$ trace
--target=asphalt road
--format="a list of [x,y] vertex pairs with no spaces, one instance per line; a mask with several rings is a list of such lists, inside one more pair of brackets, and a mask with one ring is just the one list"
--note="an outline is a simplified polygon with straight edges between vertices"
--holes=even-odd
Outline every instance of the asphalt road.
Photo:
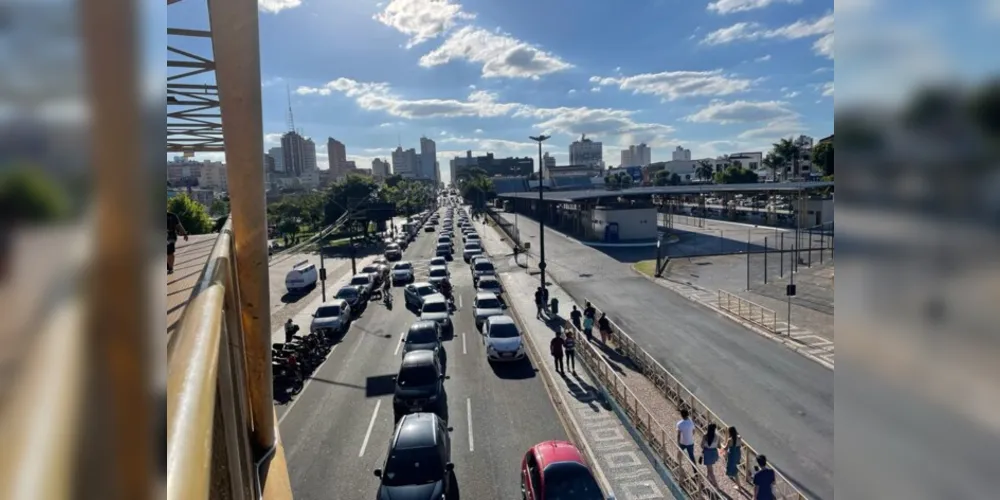
[[[393,430],[392,400],[393,380],[401,358],[398,348],[402,334],[415,321],[415,314],[405,308],[401,289],[395,288],[393,309],[373,301],[314,375],[311,383],[289,404],[277,409],[295,497],[301,499],[370,498],[376,494],[378,481],[371,472],[382,465]],[[493,369],[485,360],[485,349],[473,321],[471,306],[474,293],[469,266],[462,261],[460,240],[455,248],[456,260],[450,264],[458,309],[453,316],[455,336],[446,342],[447,374],[446,387],[452,443],[452,453],[461,499],[504,499],[520,497],[519,465],[522,456],[532,444],[551,439],[567,439],[566,433],[531,362]],[[422,233],[404,253],[404,259],[420,265],[430,261],[438,233]],[[418,266],[417,280],[426,278],[426,265]]]
[[[737,427],[744,439],[773,462],[811,498],[834,499],[834,372],[750,331],[702,306],[635,274],[629,265],[553,230],[546,228],[545,239],[547,269],[553,278],[579,303],[589,299],[627,332],[690,390],[728,423]],[[532,252],[538,252],[538,223],[521,215],[519,229],[523,241],[531,241]],[[510,222],[514,220],[512,214],[503,214]]]

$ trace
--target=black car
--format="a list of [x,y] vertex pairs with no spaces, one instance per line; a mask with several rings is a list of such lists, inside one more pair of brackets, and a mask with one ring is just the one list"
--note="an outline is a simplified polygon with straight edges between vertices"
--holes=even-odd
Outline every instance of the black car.
[[402,416],[410,413],[427,412],[435,413],[443,419],[447,420],[447,405],[444,384],[445,376],[439,358],[433,351],[417,350],[405,354],[395,381],[393,404],[395,421],[398,421]]
[[454,466],[451,460],[450,436],[446,423],[436,415],[429,413],[417,413],[403,417],[397,426],[389,446],[384,465],[373,472],[380,480],[377,500],[435,500],[453,497]]
[[358,315],[367,303],[368,299],[367,294],[361,286],[349,285],[341,288],[335,296],[335,298],[346,300],[351,307],[352,315]]

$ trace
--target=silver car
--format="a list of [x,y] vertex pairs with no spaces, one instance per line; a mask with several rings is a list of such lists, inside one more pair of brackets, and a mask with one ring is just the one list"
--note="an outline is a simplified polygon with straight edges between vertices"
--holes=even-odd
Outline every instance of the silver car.
[[417,282],[404,286],[404,300],[406,305],[413,306],[419,308],[423,306],[425,297],[440,293],[431,283],[425,282]]
[[438,293],[425,297],[421,308],[420,321],[433,321],[438,323],[444,332],[453,333],[453,325],[451,319],[451,312],[449,304],[444,296]]
[[440,327],[436,322],[430,321],[418,321],[412,324],[403,339],[399,340],[403,342],[402,355],[404,356],[410,352],[420,350],[428,350],[440,355],[443,350],[440,333]]
[[310,329],[310,333],[323,332],[335,332],[339,333],[345,331],[349,325],[351,314],[351,310],[350,306],[346,300],[335,298],[328,302],[321,304],[313,314]]
[[474,314],[476,327],[479,329],[487,318],[504,314],[506,306],[495,294],[488,292],[478,292],[474,300]]
[[367,273],[359,273],[354,276],[349,284],[352,285],[361,287],[369,297],[370,297],[374,289],[375,283],[375,276]]
[[478,280],[476,287],[478,292],[488,292],[499,296],[503,294],[503,289],[502,285],[496,277],[487,275]]
[[413,265],[408,261],[400,261],[393,266],[391,278],[393,285],[412,282],[414,278]]
[[450,279],[450,274],[446,266],[434,266],[430,267],[428,281],[436,287],[439,287],[441,282],[445,280]]

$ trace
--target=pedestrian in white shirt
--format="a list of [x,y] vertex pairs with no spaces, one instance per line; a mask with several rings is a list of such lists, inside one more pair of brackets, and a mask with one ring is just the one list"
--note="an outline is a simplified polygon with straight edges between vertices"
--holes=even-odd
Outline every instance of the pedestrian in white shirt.
[[676,425],[677,433],[677,441],[680,448],[687,452],[688,456],[692,463],[696,463],[694,452],[694,434],[695,426],[689,417],[689,411],[682,408],[681,413],[682,420],[678,421]]

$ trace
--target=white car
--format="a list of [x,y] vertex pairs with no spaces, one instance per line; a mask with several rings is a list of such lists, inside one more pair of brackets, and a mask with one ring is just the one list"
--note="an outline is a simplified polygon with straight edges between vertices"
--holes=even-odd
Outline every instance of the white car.
[[414,272],[412,264],[408,261],[402,261],[394,264],[391,273],[392,284],[411,283],[414,279]]
[[484,258],[480,258],[472,262],[472,275],[474,284],[478,282],[479,279],[485,276],[496,276],[496,271],[492,262]]
[[429,261],[429,268],[436,267],[448,267],[448,260],[443,257],[435,257]]
[[489,276],[487,275],[478,280],[476,287],[477,292],[488,292],[499,296],[503,294],[503,288],[498,279],[494,276]]
[[351,317],[351,309],[346,300],[334,298],[330,301],[321,304],[313,314],[310,329],[311,333],[332,331],[339,333],[343,332],[348,328]]
[[436,287],[440,287],[440,283],[445,280],[450,278],[450,274],[446,266],[435,266],[430,268],[429,267],[428,277],[427,281]]
[[484,342],[487,352],[487,360],[491,362],[496,361],[512,361],[524,359],[525,355],[523,340],[521,334],[513,320],[509,316],[503,315],[487,317],[482,328]]
[[463,251],[463,258],[465,262],[470,262],[474,256],[479,255],[483,253],[481,246],[479,242],[469,242],[465,244]]
[[410,283],[404,287],[404,300],[406,305],[418,308],[422,308],[425,298],[431,295],[438,294],[439,292],[431,283],[425,282]]
[[422,321],[433,321],[438,323],[443,331],[453,334],[453,325],[451,319],[451,310],[446,298],[442,295],[438,293],[424,297],[419,318]]
[[478,292],[474,300],[473,311],[477,329],[481,328],[486,319],[493,316],[503,315],[506,305],[501,301],[497,295],[489,292]]
[[318,272],[315,265],[307,261],[303,261],[296,264],[287,274],[285,280],[286,288],[289,293],[297,293],[316,285],[318,280]]

